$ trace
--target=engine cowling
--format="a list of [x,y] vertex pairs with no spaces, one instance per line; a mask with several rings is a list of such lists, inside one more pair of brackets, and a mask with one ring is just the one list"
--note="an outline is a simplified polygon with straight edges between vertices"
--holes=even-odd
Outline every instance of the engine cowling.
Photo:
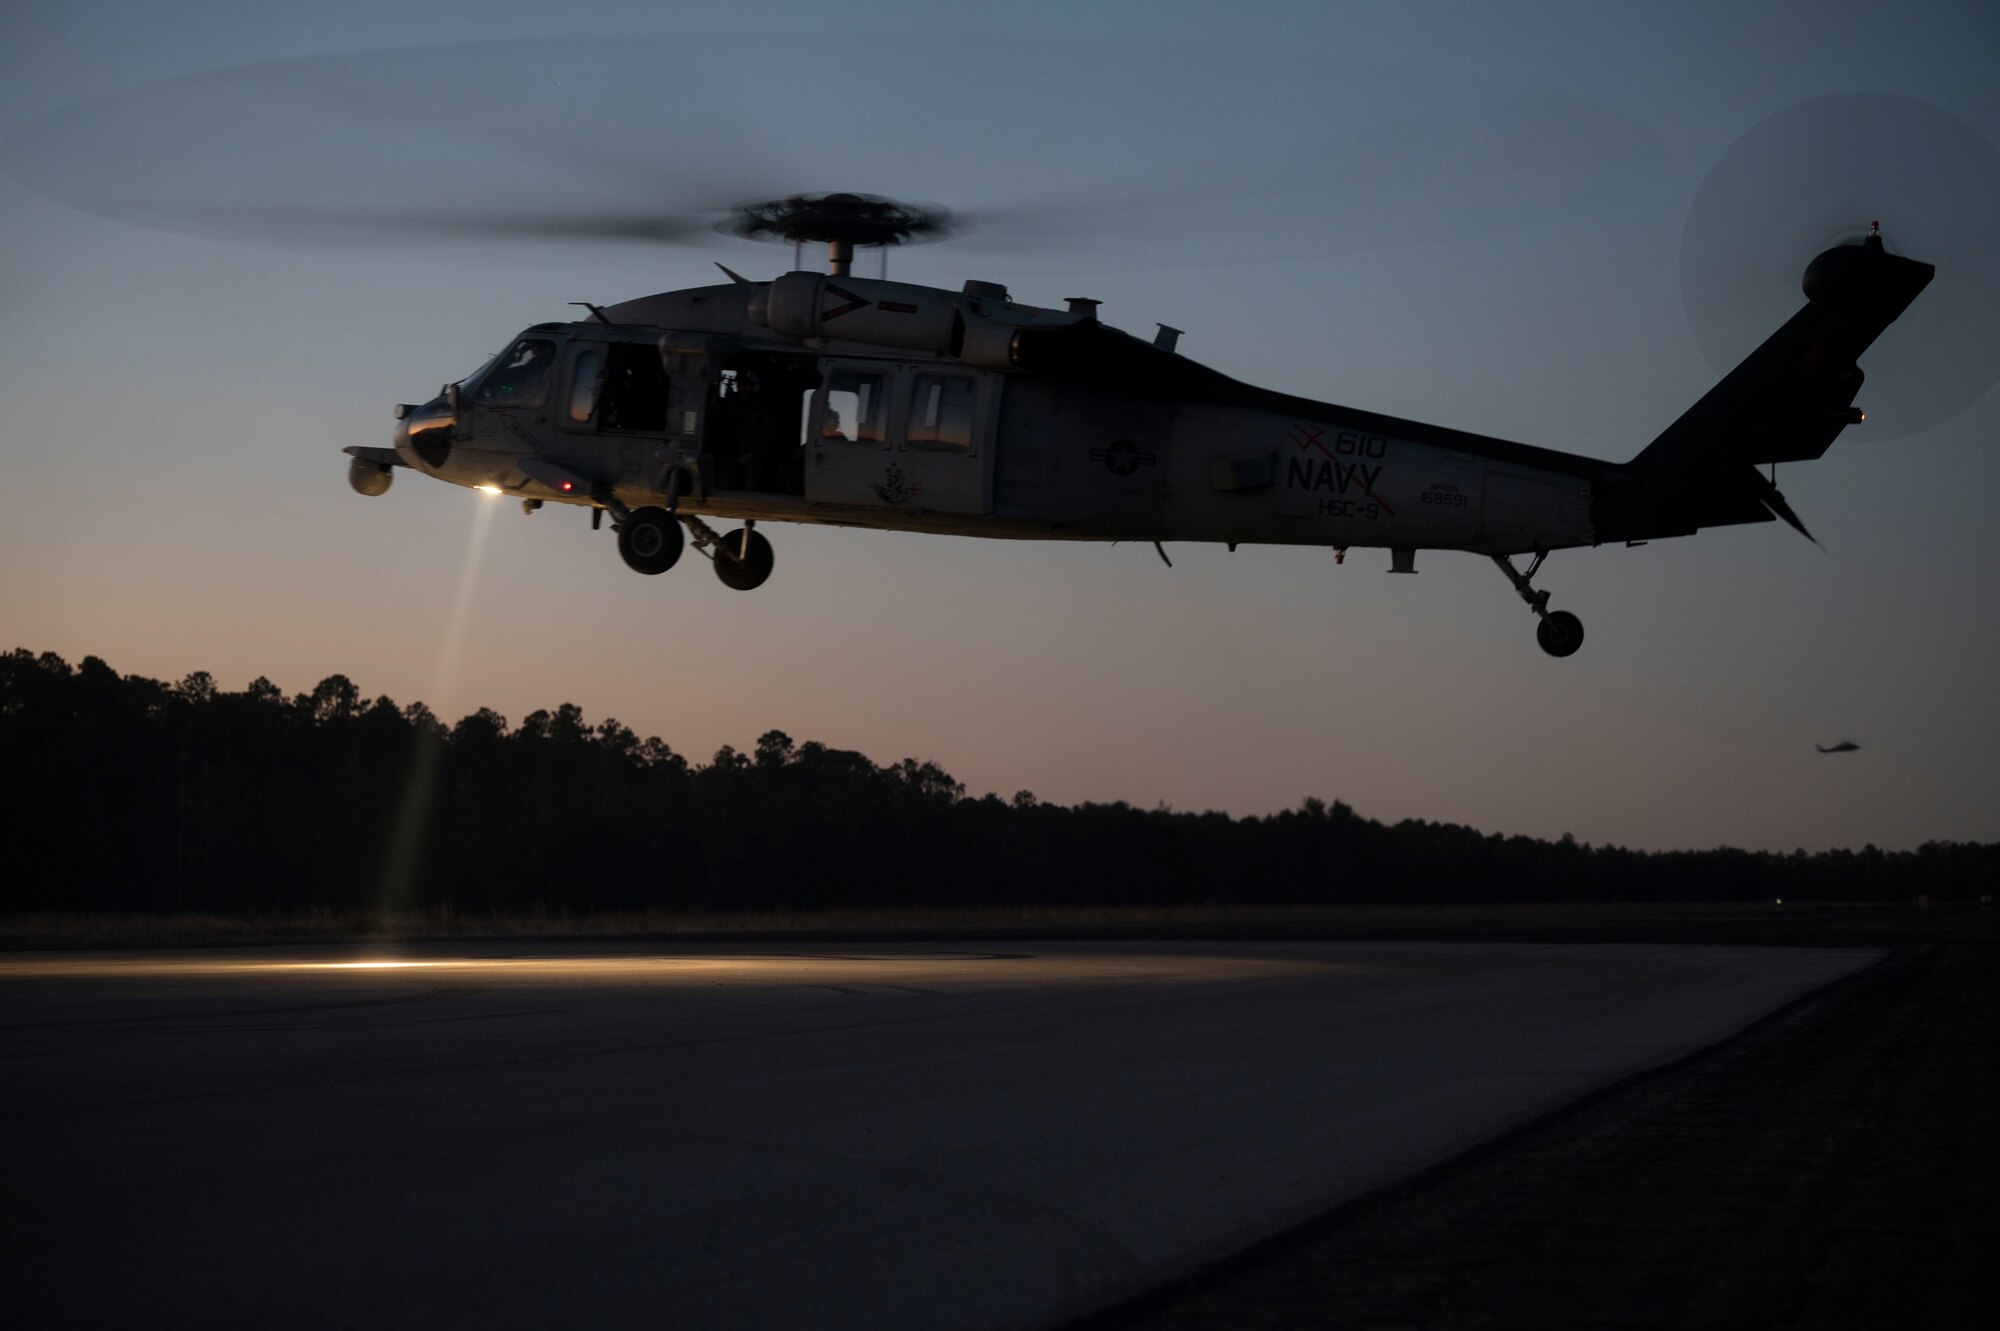
[[965,333],[959,294],[918,285],[796,271],[777,277],[753,297],[748,311],[752,320],[784,336],[796,338],[825,337],[942,355],[956,355]]
[[1020,366],[1018,339],[1027,329],[1042,332],[1096,325],[1095,301],[1074,301],[1066,313],[1011,303],[1003,287],[987,282],[969,281],[962,292],[901,283],[794,271],[765,284],[750,301],[749,318],[785,337],[799,339],[824,338],[927,353],[989,370]]

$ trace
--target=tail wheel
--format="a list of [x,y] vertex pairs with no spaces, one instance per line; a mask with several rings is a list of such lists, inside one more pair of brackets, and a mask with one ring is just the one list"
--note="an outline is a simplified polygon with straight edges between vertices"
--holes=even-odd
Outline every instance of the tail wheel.
[[633,512],[619,525],[618,540],[620,554],[629,567],[642,574],[655,575],[665,572],[676,563],[682,551],[684,539],[679,522],[664,510],[656,507],[646,507]]
[[751,590],[761,585],[769,578],[774,566],[774,552],[769,542],[760,532],[739,530],[731,533],[716,544],[713,565],[718,578],[728,587],[738,590]]
[[1578,617],[1568,611],[1552,611],[1542,618],[1537,626],[1537,639],[1543,650],[1554,657],[1566,657],[1576,652],[1583,641],[1583,628]]

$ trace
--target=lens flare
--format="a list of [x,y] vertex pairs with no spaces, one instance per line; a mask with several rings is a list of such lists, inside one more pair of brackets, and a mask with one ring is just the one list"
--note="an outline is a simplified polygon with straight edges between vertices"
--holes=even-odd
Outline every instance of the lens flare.
[[[377,906],[384,911],[398,911],[409,901],[418,873],[427,836],[442,754],[442,736],[421,730],[416,736],[403,798],[389,838]],[[431,697],[436,701],[439,717],[451,716],[465,638],[496,508],[482,503],[476,507],[453,606],[440,646]]]
[[444,965],[449,963],[434,961],[401,960],[361,960],[355,961],[316,963],[316,968],[327,970],[385,970],[414,969]]

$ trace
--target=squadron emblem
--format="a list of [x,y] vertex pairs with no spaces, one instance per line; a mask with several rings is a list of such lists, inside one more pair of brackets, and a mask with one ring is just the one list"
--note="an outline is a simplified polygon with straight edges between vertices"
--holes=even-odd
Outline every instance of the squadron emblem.
[[882,483],[871,486],[873,493],[885,503],[892,505],[901,505],[922,494],[923,487],[910,481],[898,463],[892,462],[886,467]]

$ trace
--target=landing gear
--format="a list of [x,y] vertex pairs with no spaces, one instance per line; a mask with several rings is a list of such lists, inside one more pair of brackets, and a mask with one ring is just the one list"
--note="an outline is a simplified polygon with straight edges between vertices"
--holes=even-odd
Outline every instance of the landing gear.
[[1564,657],[1572,654],[1580,647],[1583,637],[1583,628],[1577,616],[1565,611],[1554,611],[1542,618],[1537,628],[1537,639],[1543,650],[1553,656]]
[[667,571],[678,561],[689,536],[694,549],[710,559],[719,579],[731,589],[748,590],[761,586],[770,577],[775,562],[771,543],[754,529],[755,520],[747,521],[744,527],[723,537],[695,514],[674,511],[678,494],[670,494],[670,508],[651,506],[629,511],[608,495],[593,512],[593,528],[607,509],[613,514],[620,554],[630,568],[652,576]]
[[751,590],[761,585],[769,578],[774,566],[774,553],[769,541],[746,525],[741,531],[732,533],[716,544],[713,565],[718,578],[728,587],[738,590]]
[[1528,569],[1524,573],[1515,569],[1509,557],[1502,555],[1492,556],[1493,561],[1507,577],[1523,600],[1538,617],[1537,640],[1544,651],[1554,657],[1566,657],[1576,652],[1583,642],[1583,627],[1578,617],[1567,611],[1548,611],[1549,591],[1532,589],[1531,581],[1546,557],[1546,551],[1537,551]]
[[665,510],[655,507],[647,507],[630,512],[618,523],[618,543],[620,554],[629,567],[642,574],[655,575],[665,572],[676,563],[683,549],[684,540],[680,524]]

